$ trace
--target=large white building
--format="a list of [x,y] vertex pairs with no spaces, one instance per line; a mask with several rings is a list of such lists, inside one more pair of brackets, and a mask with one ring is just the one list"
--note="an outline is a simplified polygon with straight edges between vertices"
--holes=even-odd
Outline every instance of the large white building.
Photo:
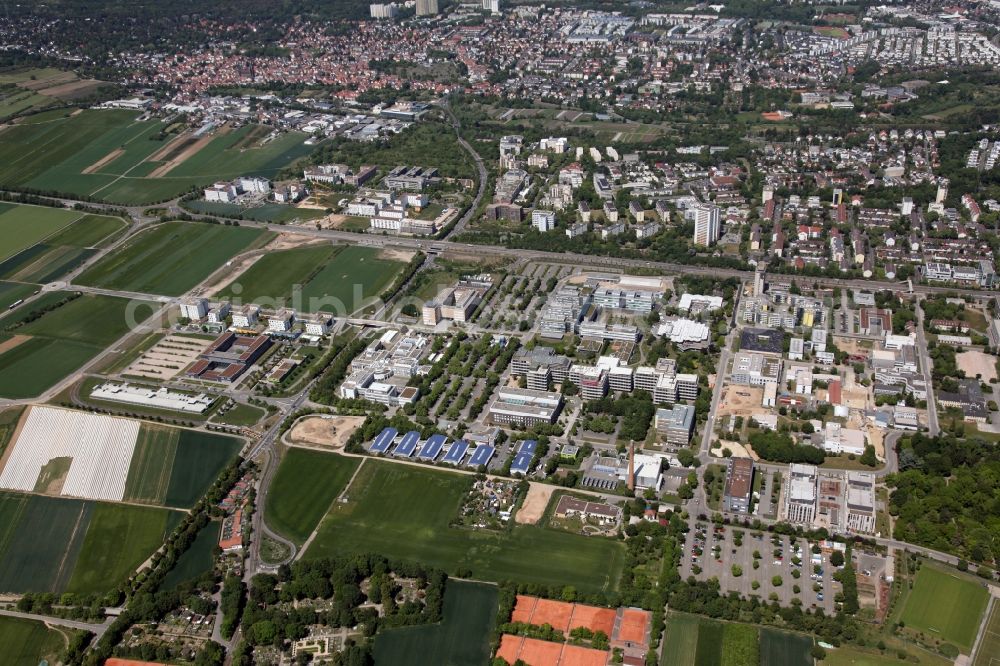
[[709,204],[700,204],[692,208],[695,223],[694,238],[694,244],[707,247],[712,245],[718,240],[720,233],[720,212],[717,206]]
[[432,16],[437,14],[439,10],[438,5],[438,0],[416,0],[415,14],[419,17],[426,16]]
[[532,213],[532,224],[539,232],[546,232],[555,228],[555,213],[552,211],[539,209],[535,209]]

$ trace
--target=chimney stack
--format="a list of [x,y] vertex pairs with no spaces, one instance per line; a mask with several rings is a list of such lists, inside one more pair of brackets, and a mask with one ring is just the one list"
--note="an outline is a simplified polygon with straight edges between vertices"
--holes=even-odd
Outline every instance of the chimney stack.
[[634,458],[635,454],[634,441],[630,441],[629,465],[628,469],[627,486],[630,491],[635,491],[635,462]]

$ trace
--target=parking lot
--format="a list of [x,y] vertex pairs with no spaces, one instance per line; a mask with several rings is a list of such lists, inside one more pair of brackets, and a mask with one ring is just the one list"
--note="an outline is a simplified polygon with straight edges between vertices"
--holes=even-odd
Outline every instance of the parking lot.
[[[719,526],[704,521],[693,521],[685,542],[681,568],[682,577],[693,575],[700,580],[717,579],[723,592],[735,591],[744,596],[756,595],[765,600],[774,592],[782,606],[789,605],[794,597],[800,599],[804,608],[823,608],[828,614],[835,611],[834,597],[841,588],[839,583],[832,579],[836,569],[830,563],[828,554],[812,554],[812,543],[802,539],[794,539],[795,547],[790,537],[770,534],[737,527]],[[781,578],[781,584],[776,586],[773,579],[777,576]],[[742,569],[736,573],[733,569],[734,565]],[[695,566],[702,570],[695,574]]]

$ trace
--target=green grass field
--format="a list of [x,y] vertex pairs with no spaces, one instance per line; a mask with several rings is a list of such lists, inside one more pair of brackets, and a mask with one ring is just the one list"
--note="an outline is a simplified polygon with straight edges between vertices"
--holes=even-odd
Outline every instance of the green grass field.
[[873,649],[866,649],[845,646],[835,649],[827,650],[827,655],[825,659],[818,663],[822,666],[896,666],[918,663],[922,666],[949,666],[953,661],[925,652],[920,652],[919,661],[907,660],[900,660],[894,650],[887,650],[883,653]]
[[18,205],[3,203],[0,207],[0,261],[5,260],[41,241],[60,232],[85,215],[77,211],[38,206]]
[[150,174],[163,163],[149,159],[174,137],[159,138],[164,126],[161,121],[137,121],[139,114],[131,111],[90,109],[71,116],[66,113],[46,113],[45,122],[20,123],[4,130],[0,144],[0,186],[30,188],[98,198],[114,203],[134,205],[149,204],[173,198],[196,186],[203,186],[220,179],[231,179],[241,175],[275,177],[280,170],[313,150],[303,142],[307,137],[303,133],[289,132],[262,144],[247,139],[268,132],[256,126],[245,126],[229,133],[218,132],[206,146],[170,171],[165,177],[151,179]]
[[76,282],[85,285],[174,296],[181,295],[202,281],[234,255],[246,249],[264,234],[261,230],[199,223],[172,222],[158,225],[131,238],[81,275]]
[[670,613],[667,619],[665,636],[661,654],[661,663],[665,666],[694,666],[697,656],[700,619],[696,616],[676,613]]
[[457,514],[471,481],[471,476],[427,468],[414,467],[369,459],[347,491],[351,501],[334,506],[321,523],[316,538],[305,553],[306,557],[323,557],[342,554],[377,552],[390,557],[417,561],[452,572],[468,569],[473,577],[492,581],[509,580],[573,586],[586,591],[615,591],[625,563],[623,545],[612,540],[580,536],[530,525],[518,525],[501,532],[452,528],[448,525]]
[[32,314],[65,297],[64,293],[52,292],[0,319],[0,329],[3,333],[30,336],[28,340],[0,355],[0,397],[13,398],[35,397],[82,366],[109,345],[125,335],[131,323],[139,323],[149,317],[153,310],[149,307],[115,297],[83,295],[30,321]]
[[174,568],[170,570],[164,578],[162,589],[171,589],[179,584],[198,578],[212,569],[213,563],[213,548],[218,544],[220,533],[221,523],[217,521],[211,521],[197,535],[191,545],[179,558]]
[[[812,660],[809,656],[810,643],[806,637],[805,662],[797,650],[803,638],[779,631],[771,631],[769,636],[763,636],[757,626],[734,623],[725,623],[680,613],[671,613],[667,619],[666,633],[661,654],[663,666],[766,666],[812,666]],[[795,643],[797,649],[789,649],[790,640]]]
[[350,458],[334,454],[298,448],[289,448],[282,459],[272,484],[265,507],[265,519],[270,528],[301,545],[314,530],[337,496],[341,493],[360,463],[357,458]]
[[265,411],[258,407],[251,405],[240,403],[230,409],[224,415],[217,415],[212,421],[237,426],[251,426],[255,424],[265,415]]
[[489,637],[495,623],[497,608],[497,590],[494,586],[454,580],[449,580],[446,587],[444,605],[444,620],[438,624],[391,629],[377,635],[374,648],[376,664],[408,664],[412,666],[463,666],[488,663],[490,654]]
[[[365,300],[376,296],[388,285],[402,267],[400,262],[377,258],[379,250],[358,246],[317,245],[270,253],[256,262],[219,294],[220,298],[240,298],[244,301],[277,307],[291,305],[304,312],[351,313],[360,308]],[[301,290],[297,302],[294,293],[297,288]]]
[[984,633],[973,662],[973,666],[1000,666],[1000,605],[993,603]]
[[901,615],[901,619],[908,629],[917,630],[955,645],[964,653],[968,654],[972,647],[988,600],[989,594],[983,585],[926,562],[920,569]]
[[37,666],[44,660],[54,664],[65,647],[65,640],[61,631],[47,628],[42,622],[10,617],[0,617],[0,646],[3,646],[3,663],[9,666]]
[[812,666],[813,662],[810,652],[813,645],[812,639],[807,636],[763,627],[760,631],[760,666]]
[[82,594],[103,593],[128,576],[163,542],[171,528],[176,525],[179,514],[156,508],[104,503],[95,503],[89,527],[75,563],[75,568],[66,591]]
[[8,282],[0,281],[0,312],[5,312],[16,302],[32,295],[35,290],[38,289],[37,285],[31,284]]

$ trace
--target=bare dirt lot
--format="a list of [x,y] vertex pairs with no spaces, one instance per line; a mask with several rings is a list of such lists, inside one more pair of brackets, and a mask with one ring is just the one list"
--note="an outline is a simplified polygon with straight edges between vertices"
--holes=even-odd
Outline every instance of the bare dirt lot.
[[978,350],[971,350],[957,354],[956,359],[959,369],[963,370],[968,377],[975,377],[979,376],[982,381],[987,382],[997,378],[996,365],[996,357],[990,355]]
[[86,168],[81,172],[84,174],[91,174],[96,172],[119,157],[125,152],[123,148],[118,148],[109,153],[93,164]]
[[11,350],[30,339],[32,336],[24,335],[15,335],[10,338],[0,343],[0,354],[4,353]]
[[42,94],[60,99],[64,101],[70,101],[88,96],[98,88],[106,84],[102,81],[91,79],[85,79],[61,84],[46,88],[40,91]]
[[408,262],[412,259],[415,253],[413,251],[396,249],[391,249],[385,248],[379,254],[379,258],[388,260]]
[[364,422],[364,417],[346,416],[310,416],[302,419],[295,424],[287,436],[288,442],[294,445],[300,445],[327,448],[336,450],[343,449],[352,433]]
[[719,417],[732,415],[741,416],[750,416],[756,413],[763,413],[767,412],[761,407],[763,388],[738,385],[729,385],[724,388],[717,415]]
[[515,517],[515,521],[520,524],[535,524],[541,519],[552,496],[557,487],[552,485],[531,482],[527,495],[521,507]]

